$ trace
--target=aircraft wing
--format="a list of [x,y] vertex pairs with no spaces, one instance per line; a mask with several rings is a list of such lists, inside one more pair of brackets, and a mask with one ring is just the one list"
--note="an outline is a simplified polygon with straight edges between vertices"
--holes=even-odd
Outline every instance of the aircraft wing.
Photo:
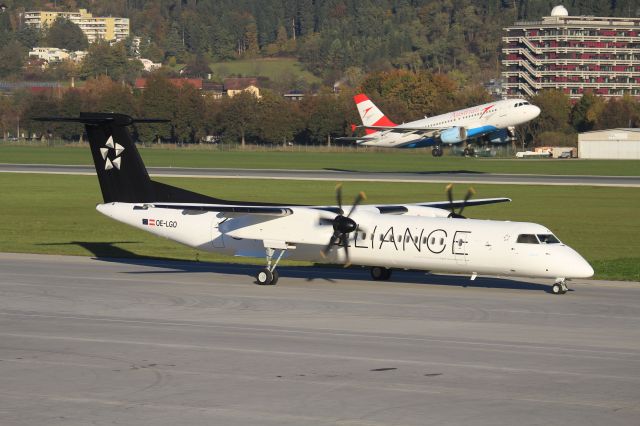
[[404,133],[415,132],[431,132],[446,129],[446,127],[417,127],[383,126],[357,126],[359,127],[372,130]]
[[423,203],[417,203],[413,205],[438,208],[447,209],[453,206],[455,208],[461,207],[463,204],[467,207],[500,203],[513,201],[509,198],[502,197],[500,198],[490,198],[470,200],[466,201],[466,203],[462,200],[455,200],[451,203],[448,201],[431,202]]
[[353,141],[358,142],[362,141],[375,140],[379,138],[374,137],[370,137],[364,136],[362,137],[340,137],[333,139],[336,141]]
[[452,208],[459,208],[463,206],[467,207],[509,202],[512,200],[508,198],[488,198],[484,199],[480,199],[464,201],[465,200],[455,200],[451,203],[447,201],[430,202],[420,203],[398,204],[380,205],[375,206],[378,210],[380,214],[393,214],[397,215],[407,213],[411,206],[427,207],[443,209],[448,211]]
[[[187,203],[151,203],[152,207],[161,208],[183,210],[190,212],[216,212],[225,213],[230,216],[250,215],[280,217],[292,215],[294,213],[293,208],[298,207],[306,207],[314,210],[330,212],[336,214],[341,214],[337,206],[295,206],[265,205],[236,205]],[[426,202],[422,203],[392,204],[372,205],[383,214],[399,214],[408,211],[407,206],[417,206],[439,208],[443,209],[458,208],[464,205],[468,207],[493,204],[507,202],[511,202],[510,198],[501,197],[499,198],[490,198],[470,200],[466,201],[462,200],[455,200],[451,203],[447,201]]]

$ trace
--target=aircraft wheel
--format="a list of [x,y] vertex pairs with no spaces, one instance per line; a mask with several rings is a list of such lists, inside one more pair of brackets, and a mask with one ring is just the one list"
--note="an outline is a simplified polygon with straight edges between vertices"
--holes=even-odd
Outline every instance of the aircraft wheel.
[[432,151],[432,156],[434,157],[438,157],[438,150],[437,148],[433,148]]
[[274,269],[272,272],[272,279],[270,283],[270,285],[276,285],[279,277],[278,271]]
[[552,291],[553,294],[565,294],[566,292],[566,291],[560,283],[555,283],[552,287],[551,291]]
[[463,153],[465,157],[467,157],[470,155],[470,151],[469,148],[464,148]]
[[389,279],[391,275],[391,270],[387,268],[381,267],[372,267],[370,271],[372,279],[376,281],[385,281]]
[[273,274],[269,269],[265,268],[258,272],[256,276],[256,280],[259,285],[271,285],[273,282],[274,275]]
[[475,154],[475,150],[473,148],[469,148],[469,156],[474,156]]

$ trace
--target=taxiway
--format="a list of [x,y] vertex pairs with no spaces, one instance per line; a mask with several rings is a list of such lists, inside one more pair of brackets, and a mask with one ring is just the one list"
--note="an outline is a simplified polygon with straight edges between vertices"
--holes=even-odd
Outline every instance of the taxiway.
[[0,417],[4,426],[44,424],[49,425],[369,425],[636,425],[640,416],[640,283],[578,281],[571,284],[572,291],[561,297],[549,294],[547,281],[479,278],[471,283],[467,277],[398,272],[391,283],[371,283],[365,270],[332,268],[281,268],[279,285],[264,287],[253,284],[254,266],[13,254],[0,254]]
[[[466,172],[363,172],[340,170],[303,170],[196,168],[147,167],[149,174],[156,177],[226,178],[237,179],[261,179],[304,180],[320,180],[337,182],[354,181],[418,182],[431,183],[470,183],[532,185],[548,185],[640,187],[640,176],[549,175],[472,173]],[[12,164],[0,164],[0,172],[90,175],[95,175],[94,166],[64,165]]]

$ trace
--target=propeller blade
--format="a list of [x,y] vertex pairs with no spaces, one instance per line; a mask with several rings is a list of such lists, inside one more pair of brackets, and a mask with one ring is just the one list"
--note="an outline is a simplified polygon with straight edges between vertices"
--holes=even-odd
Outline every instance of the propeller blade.
[[470,198],[474,195],[475,195],[475,190],[471,187],[470,187],[467,192],[464,199],[463,203],[459,210],[458,215],[462,216],[462,212],[466,206],[467,203]]
[[344,248],[345,252],[346,262],[344,265],[345,269],[351,265],[349,251],[348,238],[348,234],[343,234],[342,239],[342,247]]
[[361,191],[357,196],[351,209],[347,217],[350,217],[351,215],[355,210],[358,205],[364,200],[366,200],[366,195],[365,193]]
[[340,183],[336,185],[335,189],[336,193],[336,197],[339,210],[340,210],[340,214],[344,214],[344,212],[342,208],[342,184]]
[[451,183],[446,186],[446,191],[449,203],[450,210],[452,214],[456,214],[455,213],[453,205],[453,197],[452,192],[453,184]]
[[330,250],[333,245],[334,245],[337,237],[338,239],[340,235],[340,231],[334,231],[334,232],[330,238],[329,243],[322,249],[320,253],[323,258],[325,258],[327,254]]

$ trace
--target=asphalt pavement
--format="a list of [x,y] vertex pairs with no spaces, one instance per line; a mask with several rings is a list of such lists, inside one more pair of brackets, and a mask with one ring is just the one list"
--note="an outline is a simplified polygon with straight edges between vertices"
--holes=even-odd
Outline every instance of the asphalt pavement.
[[278,286],[260,286],[253,284],[256,267],[243,265],[92,258],[0,253],[0,423],[4,425],[368,425],[637,425],[640,418],[640,284],[581,280],[570,283],[571,291],[562,297],[548,293],[550,281],[483,278],[470,282],[467,277],[400,272],[389,282],[371,282],[365,269],[281,267]]

